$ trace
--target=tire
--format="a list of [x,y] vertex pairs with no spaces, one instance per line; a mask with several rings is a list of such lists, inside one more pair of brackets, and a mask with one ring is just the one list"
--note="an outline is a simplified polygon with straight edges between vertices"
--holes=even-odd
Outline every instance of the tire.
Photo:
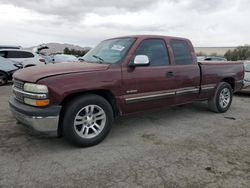
[[0,72],[0,86],[5,85],[8,81],[8,76],[5,72],[1,71]]
[[218,86],[213,97],[212,98],[208,100],[209,109],[214,112],[221,113],[223,113],[227,111],[231,105],[232,102],[233,92],[232,88],[230,84],[225,82],[220,82]]
[[97,95],[91,94],[87,94],[82,96],[81,96],[74,99],[64,106],[63,116],[62,123],[62,131],[65,138],[69,142],[74,145],[82,147],[86,147],[95,145],[99,143],[107,136],[110,131],[113,121],[114,117],[112,108],[109,102],[102,97]]

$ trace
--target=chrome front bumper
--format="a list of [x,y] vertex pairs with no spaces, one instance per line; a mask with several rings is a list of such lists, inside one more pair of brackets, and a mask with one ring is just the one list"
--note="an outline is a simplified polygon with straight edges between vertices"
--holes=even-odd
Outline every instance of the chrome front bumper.
[[14,117],[21,123],[35,130],[35,131],[42,132],[53,133],[57,133],[59,118],[59,116],[50,116],[46,117],[36,116],[28,116],[21,113],[13,109],[11,109],[11,111]]
[[21,123],[26,126],[33,129],[33,130],[50,134],[57,135],[59,119],[59,116],[61,108],[60,106],[55,106],[44,108],[38,108],[26,105],[23,104],[17,101],[12,97],[11,97],[9,101],[9,105],[12,113],[15,118]]

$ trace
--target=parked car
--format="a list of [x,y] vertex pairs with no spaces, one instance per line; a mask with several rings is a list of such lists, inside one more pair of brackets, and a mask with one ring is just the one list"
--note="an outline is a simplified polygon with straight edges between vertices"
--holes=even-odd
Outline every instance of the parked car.
[[197,56],[197,60],[198,62],[203,61],[205,61],[203,60],[207,57],[205,56]]
[[239,91],[242,93],[250,93],[250,61],[245,61],[244,64],[245,71],[244,80],[244,88],[241,90]]
[[78,60],[78,58],[77,57],[73,55],[63,54],[55,54],[57,55],[53,55],[52,58],[52,63],[56,63],[69,62],[77,62]]
[[82,57],[78,57],[78,61],[84,61],[84,57],[83,59],[84,56],[80,56]]
[[56,64],[42,67],[34,67],[17,71],[14,75],[14,81],[13,94],[9,100],[10,108],[14,116],[22,123],[40,132],[53,132],[66,138],[69,142],[79,146],[90,146],[100,143],[108,134],[115,117],[154,108],[167,107],[199,101],[208,101],[209,109],[215,112],[222,113],[228,110],[232,101],[233,93],[243,88],[244,67],[242,62],[203,62],[198,64],[192,44],[188,39],[173,37],[140,35],[109,39],[102,42],[84,56],[85,62]]
[[0,56],[14,61],[22,62],[23,66],[24,67],[28,67],[38,65],[44,65],[45,63],[45,62],[44,58],[40,57],[38,54],[28,50],[18,49],[0,49]]
[[204,61],[227,61],[227,59],[223,57],[217,56],[206,56],[204,59]]
[[21,46],[17,46],[7,45],[0,45],[0,49],[21,49]]
[[1,86],[7,83],[9,81],[7,80],[12,80],[12,76],[15,71],[21,68],[22,68],[22,64],[0,57],[0,86]]
[[48,55],[38,54],[45,60],[45,64],[53,64],[52,58],[54,58],[50,55]]

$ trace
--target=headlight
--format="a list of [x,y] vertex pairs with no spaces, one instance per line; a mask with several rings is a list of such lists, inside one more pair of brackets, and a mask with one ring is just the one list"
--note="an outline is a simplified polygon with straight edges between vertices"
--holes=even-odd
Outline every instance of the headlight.
[[35,93],[48,93],[48,89],[46,85],[35,84],[29,83],[25,83],[24,86],[24,91]]

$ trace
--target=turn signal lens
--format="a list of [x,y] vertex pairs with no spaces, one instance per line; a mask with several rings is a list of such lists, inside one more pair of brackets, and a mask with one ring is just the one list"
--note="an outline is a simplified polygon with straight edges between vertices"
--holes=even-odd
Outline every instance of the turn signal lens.
[[46,106],[49,105],[49,99],[39,100],[27,98],[24,98],[24,103],[28,104],[29,105],[40,107]]
[[49,100],[47,99],[43,100],[36,100],[36,106],[47,106],[49,104]]

